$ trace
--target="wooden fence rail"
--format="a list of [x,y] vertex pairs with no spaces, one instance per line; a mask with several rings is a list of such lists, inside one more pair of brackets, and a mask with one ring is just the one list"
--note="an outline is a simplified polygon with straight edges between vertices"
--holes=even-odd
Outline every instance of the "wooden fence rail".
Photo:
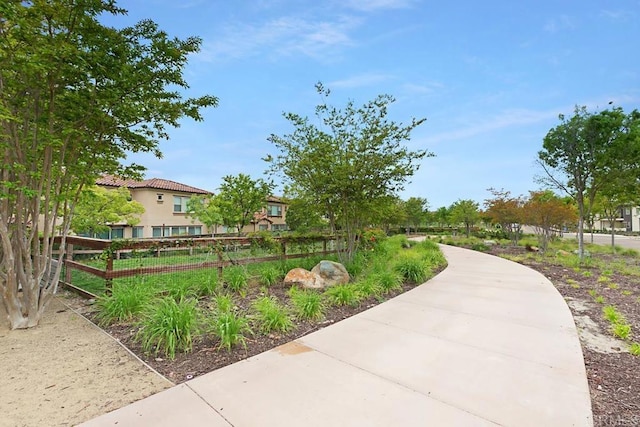
[[[65,274],[61,284],[89,298],[96,296],[76,286],[72,279],[74,269],[95,276],[105,281],[106,292],[110,292],[113,279],[144,275],[178,272],[210,268],[216,268],[220,277],[224,268],[234,265],[242,265],[320,255],[325,255],[338,252],[337,240],[341,237],[331,236],[296,237],[290,236],[268,238],[274,255],[237,258],[233,259],[228,254],[240,249],[250,248],[252,244],[266,244],[265,238],[255,237],[213,237],[147,239],[133,240],[108,240],[87,238],[69,235],[66,240],[66,254],[64,260]],[[187,252],[187,258],[184,263],[169,265],[137,266],[133,268],[122,268],[114,269],[114,261],[142,250],[147,250],[151,258],[181,250]],[[292,245],[311,244],[322,243],[322,250],[312,252],[288,253]],[[215,254],[215,260],[197,261],[190,262],[188,258],[195,251],[205,249]],[[90,256],[100,257],[105,261],[103,269],[82,262],[73,258],[80,256]]]

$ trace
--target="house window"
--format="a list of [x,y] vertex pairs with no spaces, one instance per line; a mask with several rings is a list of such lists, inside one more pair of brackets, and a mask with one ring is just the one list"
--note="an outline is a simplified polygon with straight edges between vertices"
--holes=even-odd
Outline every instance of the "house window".
[[268,205],[267,208],[267,216],[272,217],[281,217],[282,215],[282,206],[280,205]]
[[266,224],[260,224],[259,227],[259,231],[267,231],[268,229],[268,225]]
[[152,227],[152,237],[156,238],[172,236],[191,235],[198,235],[202,234],[202,226],[171,226],[169,227]]
[[132,238],[141,238],[143,237],[143,233],[144,227],[140,226],[137,226],[132,228]]
[[174,207],[173,212],[176,213],[186,213],[187,209],[187,203],[190,198],[187,196],[173,196],[174,203]]
[[163,195],[162,193],[158,193],[157,196],[157,203],[163,203]]
[[118,228],[111,228],[111,234],[110,238],[113,239],[123,239],[124,237],[124,228],[120,227],[116,227]]
[[272,224],[271,229],[273,231],[283,231],[287,230],[287,225],[285,224]]

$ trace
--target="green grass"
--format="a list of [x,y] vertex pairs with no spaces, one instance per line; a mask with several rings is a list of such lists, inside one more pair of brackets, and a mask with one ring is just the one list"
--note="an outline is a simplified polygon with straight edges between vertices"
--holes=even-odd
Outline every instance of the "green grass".
[[177,301],[169,296],[157,301],[149,307],[148,311],[140,323],[141,327],[136,337],[141,343],[142,347],[145,352],[157,355],[161,352],[173,360],[177,351],[186,352],[191,351],[193,338],[198,328],[198,312],[196,299],[190,299]]
[[426,262],[415,256],[406,255],[397,259],[394,266],[394,270],[400,274],[406,281],[417,284],[422,283],[428,278],[428,266]]
[[308,320],[318,320],[323,319],[326,308],[322,295],[311,290],[300,290],[296,287],[292,287],[289,292],[290,299],[295,313],[298,318]]
[[274,332],[286,333],[291,330],[294,326],[287,309],[283,306],[273,297],[265,296],[254,301],[253,308],[256,314],[256,320],[259,330],[265,335]]
[[223,279],[228,289],[234,292],[242,293],[246,288],[248,284],[248,275],[246,269],[242,266],[235,266],[223,269]]
[[140,315],[151,302],[154,296],[153,289],[143,284],[118,284],[113,287],[111,295],[104,295],[99,297],[96,302],[98,310],[97,315],[98,323],[103,326],[117,322],[123,322],[132,321]]
[[397,291],[402,289],[402,282],[403,284],[402,276],[398,272],[391,270],[385,270],[376,272],[371,276],[370,280],[374,281],[380,288],[383,293],[388,293],[393,291]]
[[630,353],[634,356],[640,356],[640,343],[636,342],[632,342],[630,346]]
[[245,336],[252,333],[248,318],[233,311],[220,311],[214,314],[210,327],[214,335],[218,337],[220,341],[220,347],[229,351],[235,346],[239,344],[246,348],[246,340]]
[[350,284],[341,284],[343,285],[338,285],[328,288],[324,293],[324,294],[331,305],[340,306],[357,306],[360,302],[361,298],[355,287]]
[[269,287],[272,286],[282,280],[284,276],[281,271],[278,267],[272,264],[266,264],[259,267],[258,273],[258,278],[261,285]]
[[618,338],[625,340],[629,339],[631,335],[631,325],[624,323],[616,323],[612,325],[612,334]]
[[615,324],[616,323],[624,323],[625,321],[624,317],[615,307],[611,305],[607,305],[602,309],[604,317],[610,322]]

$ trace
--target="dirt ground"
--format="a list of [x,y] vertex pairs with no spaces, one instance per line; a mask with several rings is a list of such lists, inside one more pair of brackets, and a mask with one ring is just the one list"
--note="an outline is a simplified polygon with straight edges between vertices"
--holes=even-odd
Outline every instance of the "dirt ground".
[[112,338],[83,317],[75,313],[67,304],[77,300],[62,293],[47,306],[47,312],[38,327],[27,330],[9,331],[4,308],[0,305],[0,427],[33,426],[68,426],[77,424],[126,405],[172,386],[170,382],[150,369]]

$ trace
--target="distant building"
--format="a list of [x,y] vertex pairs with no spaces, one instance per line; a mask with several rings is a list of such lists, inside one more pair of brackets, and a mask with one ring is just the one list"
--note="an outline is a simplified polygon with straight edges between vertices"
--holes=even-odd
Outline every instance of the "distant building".
[[[211,231],[200,221],[186,216],[187,202],[191,197],[198,195],[212,195],[212,192],[184,184],[164,179],[154,178],[140,181],[125,179],[107,175],[97,180],[96,185],[107,188],[127,187],[131,193],[132,199],[144,205],[145,211],[140,217],[140,222],[134,226],[129,226],[123,223],[110,225],[110,230],[96,237],[108,239],[127,238],[158,238],[171,236],[213,234],[235,232],[235,229],[228,229],[221,225],[215,225]],[[251,224],[244,227],[243,232],[248,232],[265,230],[274,231],[286,230],[286,211],[287,207],[280,198],[271,195],[267,200],[267,206],[262,211],[255,214]]]

